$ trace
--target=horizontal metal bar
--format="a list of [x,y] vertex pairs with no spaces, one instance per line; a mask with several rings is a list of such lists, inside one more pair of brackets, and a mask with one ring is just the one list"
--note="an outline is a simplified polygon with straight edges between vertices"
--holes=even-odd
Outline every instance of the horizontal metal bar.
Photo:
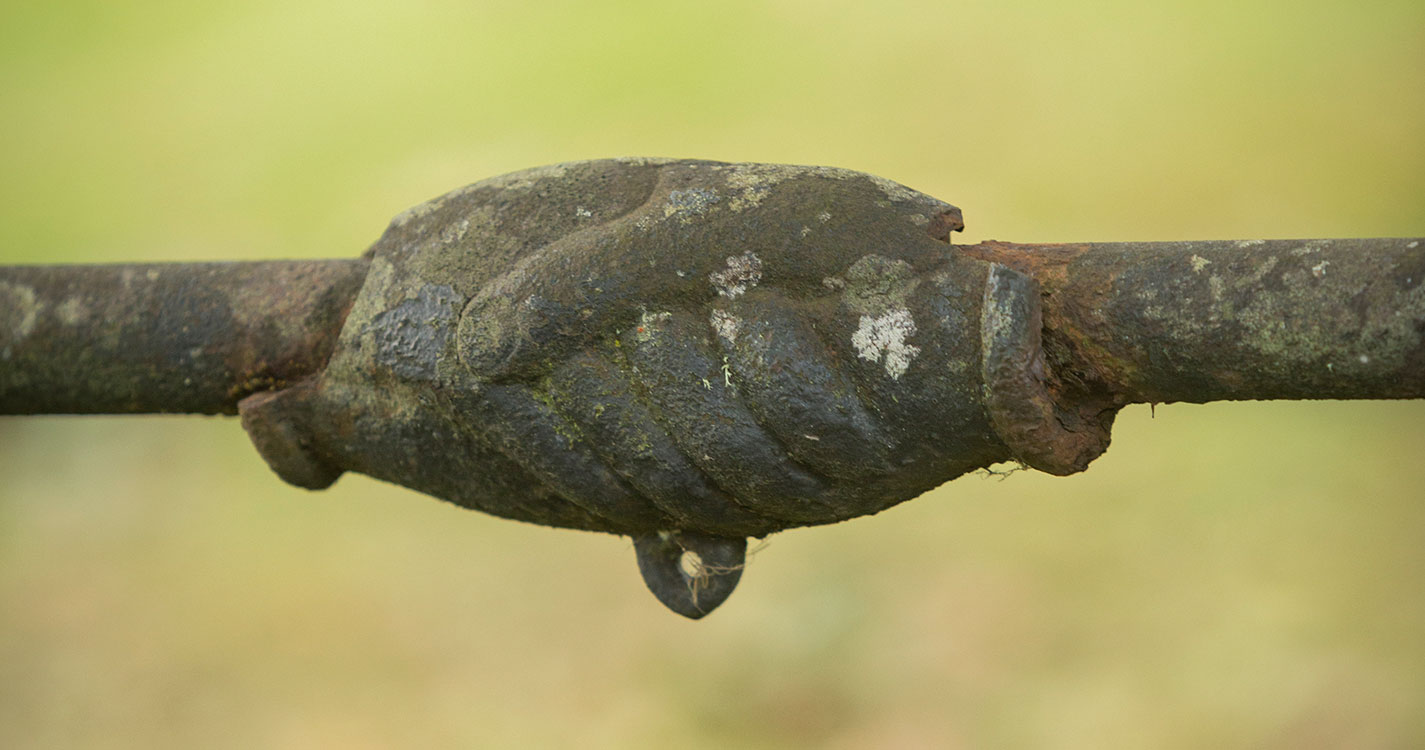
[[366,260],[353,260],[0,267],[0,414],[161,412],[176,413],[234,414],[239,399],[256,391],[277,388],[318,371],[329,358],[344,319],[365,275]]
[[1032,245],[992,242],[960,248],[962,252],[1011,266],[1038,279],[1043,291],[1044,349],[1064,404],[1096,397],[1113,403],[1277,399],[1373,399],[1425,397],[1425,240],[1418,238],[1118,243]]

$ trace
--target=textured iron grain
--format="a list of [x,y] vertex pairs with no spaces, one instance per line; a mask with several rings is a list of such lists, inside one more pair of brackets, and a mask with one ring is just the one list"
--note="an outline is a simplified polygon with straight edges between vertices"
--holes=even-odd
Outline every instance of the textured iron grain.
[[346,314],[365,276],[366,260],[0,267],[0,414],[85,413],[176,413],[235,414],[239,400],[254,392],[281,388],[320,371],[330,356]]
[[492,178],[439,197],[399,215],[364,257],[351,261],[0,268],[0,413],[237,412],[262,457],[288,483],[317,490],[353,470],[485,512],[530,523],[631,535],[647,585],[674,612],[700,618],[730,595],[741,574],[747,537],[877,513],[969,471],[1010,459],[1056,475],[1079,472],[1107,449],[1114,416],[1125,403],[1278,398],[1415,398],[1425,396],[1425,250],[1418,239],[1400,239],[953,246],[949,236],[964,226],[956,207],[878,177],[830,168],[652,159],[618,159],[555,165]]
[[1014,267],[1036,277],[1042,285],[1045,349],[1051,366],[1059,375],[1060,398],[1106,400],[1111,403],[1281,399],[1389,399],[1425,397],[1425,241],[1418,238],[1380,238],[1028,245],[991,242],[961,249],[968,254]]

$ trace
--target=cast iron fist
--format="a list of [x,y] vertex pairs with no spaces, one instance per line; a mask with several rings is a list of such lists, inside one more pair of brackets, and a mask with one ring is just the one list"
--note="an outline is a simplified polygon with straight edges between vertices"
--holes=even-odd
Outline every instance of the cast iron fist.
[[679,614],[700,618],[727,598],[740,576],[746,537],[875,513],[976,468],[1012,458],[1061,475],[1079,470],[1105,448],[1107,430],[1067,433],[1045,386],[1036,283],[1017,271],[957,254],[948,237],[962,226],[957,208],[884,179],[836,169],[691,161],[607,160],[529,170],[470,185],[401,214],[369,252],[371,268],[325,372],[293,387],[251,396],[240,404],[243,422],[265,459],[287,482],[320,488],[351,469],[488,513],[541,524],[630,535],[649,589]]

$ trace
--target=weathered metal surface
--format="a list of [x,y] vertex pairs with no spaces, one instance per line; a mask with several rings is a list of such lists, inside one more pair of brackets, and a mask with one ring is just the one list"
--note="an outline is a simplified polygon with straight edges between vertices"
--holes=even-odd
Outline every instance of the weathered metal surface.
[[[1246,398],[1405,398],[1425,396],[1425,253],[1418,240],[951,246],[950,233],[962,227],[959,209],[902,186],[861,173],[814,167],[629,159],[574,163],[514,173],[460,189],[401,214],[359,263],[0,270],[0,332],[11,360],[0,360],[0,411],[238,411],[259,452],[282,478],[302,487],[325,488],[345,471],[358,471],[488,513],[536,523],[630,535],[649,588],[675,612],[699,618],[727,598],[740,576],[747,537],[875,513],[974,469],[1010,459],[1057,475],[1079,471],[1107,448],[1113,417],[1124,403]],[[72,290],[95,288],[116,295],[100,324],[69,331]],[[91,362],[101,369],[78,377],[73,368]]]
[[711,536],[689,531],[662,531],[635,537],[634,544],[639,569],[649,588],[663,604],[678,613],[692,619],[699,619],[714,610],[731,595],[740,579],[746,557],[746,539]]
[[1048,358],[1061,376],[1058,386],[1061,400],[1099,399],[1112,403],[1276,399],[1368,399],[1425,397],[1425,240],[1415,238],[1028,245],[992,242],[960,249],[967,254],[1012,266],[1037,277],[1044,286],[1044,334]]
[[0,267],[0,414],[81,413],[236,413],[238,401],[252,393],[282,388],[319,371],[330,356],[343,320],[365,274],[365,260]]
[[680,613],[705,612],[730,591],[732,560],[708,567],[698,601],[688,600],[687,580],[649,550],[669,550],[667,539],[699,539],[705,550],[742,550],[746,539],[794,526],[835,522],[884,509],[970,470],[1014,456],[985,413],[981,316],[990,264],[954,254],[947,237],[961,225],[957,208],[867,174],[828,169],[683,161],[617,160],[564,165],[480,182],[402,214],[372,249],[370,272],[328,367],[315,379],[242,402],[243,421],[278,474],[304,487],[324,486],[344,470],[359,471],[490,513],[542,524],[621,533],[636,537],[651,588]]
[[1016,461],[1048,473],[1063,475],[1079,472],[1108,448],[1112,422],[1120,405],[1081,392],[1068,394],[1053,387],[1062,382],[1048,364],[1042,341],[1043,318],[1040,301],[1041,289],[1037,281],[1002,264],[993,262],[985,292],[985,315],[982,330],[986,409],[998,434],[1006,441]]

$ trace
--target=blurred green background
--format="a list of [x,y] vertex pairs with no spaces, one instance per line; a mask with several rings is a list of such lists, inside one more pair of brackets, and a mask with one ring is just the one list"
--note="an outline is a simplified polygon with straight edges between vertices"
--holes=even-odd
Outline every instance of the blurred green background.
[[[270,475],[234,420],[195,418],[0,418],[0,748],[282,748],[485,747],[1397,748],[1425,746],[1425,402],[1318,402],[1127,408],[1108,454],[1079,477],[964,478],[875,518],[777,535],[753,560],[737,595],[705,622],[670,615],[642,587],[627,540],[497,521],[351,474],[325,493],[297,491]],[[215,3],[64,1],[7,5],[0,14],[0,263],[355,256],[399,210],[470,181],[535,164],[614,155],[657,155],[838,165],[884,175],[964,207],[967,242],[1425,235],[1425,3],[1258,0],[922,2],[434,2],[347,0]]]

